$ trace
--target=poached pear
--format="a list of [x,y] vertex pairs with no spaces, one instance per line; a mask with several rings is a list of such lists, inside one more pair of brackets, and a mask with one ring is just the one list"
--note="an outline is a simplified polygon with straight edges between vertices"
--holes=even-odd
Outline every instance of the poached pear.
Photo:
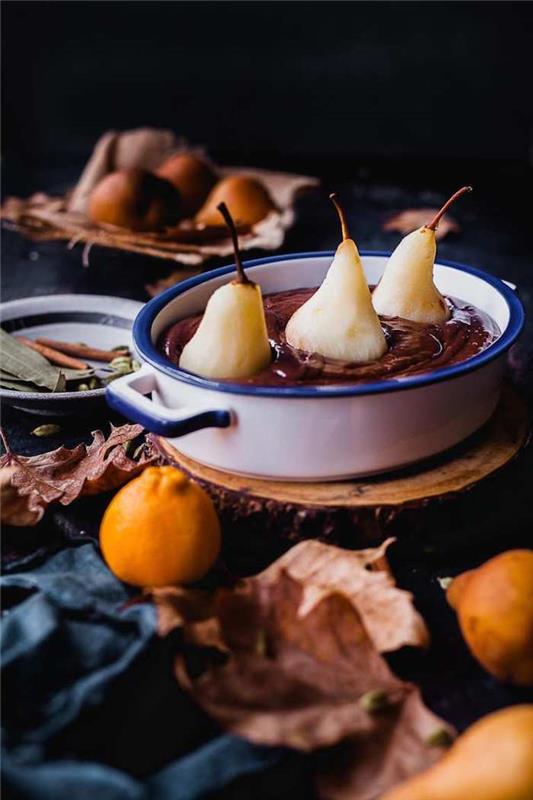
[[345,216],[335,194],[330,195],[340,219],[343,239],[337,250],[333,261],[321,286],[290,318],[285,331],[286,339],[291,346],[300,350],[316,353],[328,358],[352,362],[367,363],[378,359],[387,351],[387,343],[378,316],[372,305],[371,294],[363,270],[357,246],[349,234]]
[[209,299],[202,319],[194,335],[183,349],[179,362],[180,367],[203,377],[215,379],[241,379],[253,376],[266,367],[271,361],[271,350],[268,337],[261,290],[259,286],[250,280],[245,273],[240,256],[236,227],[225,203],[220,203],[218,207],[230,231],[234,247],[237,276],[235,280],[218,288]]
[[221,202],[227,206],[236,224],[240,226],[252,226],[264,218],[275,208],[275,204],[264,186],[258,180],[246,175],[233,175],[220,180],[211,191],[204,204],[195,217],[197,223],[207,226],[220,226],[220,220],[218,210]]
[[433,271],[436,253],[436,229],[439,222],[452,203],[467,192],[473,191],[471,186],[464,186],[453,194],[429,223],[404,237],[391,255],[381,279],[374,290],[372,298],[374,307],[379,315],[391,317],[398,317],[416,322],[428,324],[440,324],[450,317],[450,310],[445,300],[434,284]]

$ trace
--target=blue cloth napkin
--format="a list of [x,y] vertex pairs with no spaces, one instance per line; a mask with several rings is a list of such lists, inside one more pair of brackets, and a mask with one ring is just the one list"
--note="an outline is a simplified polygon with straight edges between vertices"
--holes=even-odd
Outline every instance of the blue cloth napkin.
[[[289,751],[279,748],[258,747],[231,735],[221,735],[178,687],[172,675],[172,658],[168,658],[155,631],[155,610],[150,603],[130,604],[132,593],[111,574],[92,543],[68,548],[53,555],[12,564],[0,582],[3,594],[2,659],[4,705],[3,768],[4,796],[34,800],[190,800],[215,793],[237,778],[269,767],[285,759]],[[177,755],[160,765],[152,755],[142,764],[144,751]]]

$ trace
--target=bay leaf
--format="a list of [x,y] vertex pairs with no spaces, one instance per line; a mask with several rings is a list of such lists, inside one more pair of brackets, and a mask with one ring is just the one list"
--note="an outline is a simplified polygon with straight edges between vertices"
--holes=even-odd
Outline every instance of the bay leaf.
[[6,377],[2,375],[0,378],[0,387],[5,389],[22,392],[40,392],[43,390],[34,384],[18,380],[14,378]]
[[17,376],[4,369],[0,366],[0,378],[4,378],[7,380],[20,380]]
[[2,368],[19,379],[53,391],[64,391],[66,383],[64,374],[60,369],[50,364],[43,356],[19,343],[15,338],[0,328],[0,346],[2,357]]
[[79,369],[61,368],[67,382],[82,380],[94,376],[95,372],[94,369]]
[[[82,369],[65,368],[61,367],[60,369],[63,373],[67,381],[76,380],[87,378],[95,375],[95,370],[93,367],[89,367]],[[4,377],[7,379],[12,379],[17,377],[12,373],[11,373],[2,366],[0,366],[0,377]]]
[[[34,383],[21,380],[11,373],[5,370],[0,368],[0,387],[16,391],[39,392],[43,392],[43,388],[38,386]],[[67,384],[66,391],[72,391],[76,388],[71,384],[94,377],[95,373],[93,368],[84,370],[68,369],[63,369],[60,371],[64,374]]]

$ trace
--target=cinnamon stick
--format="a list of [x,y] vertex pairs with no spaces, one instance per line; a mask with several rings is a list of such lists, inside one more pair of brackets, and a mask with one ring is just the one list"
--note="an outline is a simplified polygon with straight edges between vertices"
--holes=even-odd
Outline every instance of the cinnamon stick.
[[129,355],[129,349],[125,348],[118,350],[111,350],[109,351],[91,347],[81,344],[59,341],[42,337],[38,337],[35,341],[40,345],[52,348],[57,351],[64,354],[76,357],[83,357],[93,361],[109,362],[122,355]]
[[46,346],[37,340],[35,341],[23,336],[16,336],[17,340],[24,345],[40,354],[53,364],[67,368],[78,369],[87,369],[89,365],[81,360],[71,357],[57,350],[50,346]]

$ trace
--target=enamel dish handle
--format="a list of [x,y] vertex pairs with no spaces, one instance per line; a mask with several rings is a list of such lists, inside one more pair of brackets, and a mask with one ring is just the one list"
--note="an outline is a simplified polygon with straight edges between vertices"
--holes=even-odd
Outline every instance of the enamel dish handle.
[[108,385],[106,392],[106,399],[109,406],[129,419],[142,425],[150,432],[169,438],[176,438],[200,429],[214,427],[224,428],[231,426],[231,415],[228,410],[203,408],[196,408],[189,406],[173,409],[158,404],[146,396],[156,388],[155,375],[150,367],[144,366],[140,370],[117,379]]

